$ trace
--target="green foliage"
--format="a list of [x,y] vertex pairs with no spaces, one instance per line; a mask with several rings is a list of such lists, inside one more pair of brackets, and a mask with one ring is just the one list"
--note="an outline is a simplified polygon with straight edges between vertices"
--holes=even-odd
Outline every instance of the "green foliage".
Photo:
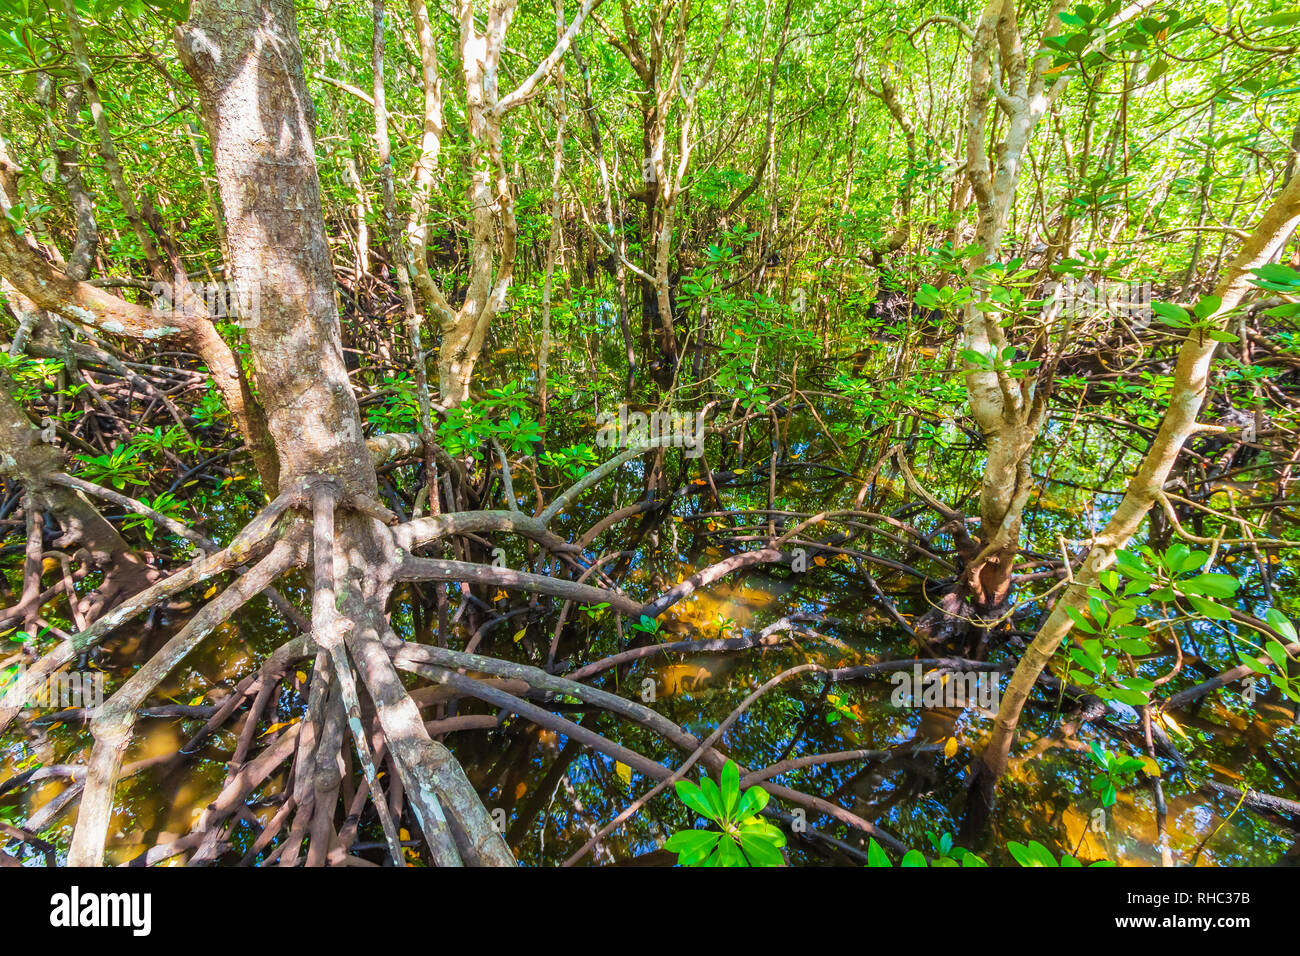
[[[1273,665],[1273,670],[1250,654],[1244,656],[1242,662],[1252,670],[1273,680],[1284,695],[1291,700],[1300,703],[1300,676],[1292,676],[1291,671],[1298,657],[1288,651],[1286,646],[1274,637],[1268,635],[1262,649]],[[1300,640],[1295,624],[1277,608],[1270,608],[1266,613],[1265,622],[1292,645]]]
[[513,382],[501,388],[487,390],[481,399],[467,401],[449,410],[437,430],[438,441],[452,456],[470,455],[479,461],[485,460],[491,452],[490,443],[495,438],[508,452],[530,454],[542,439],[540,425],[532,415],[527,392],[521,383]]
[[556,450],[548,450],[539,456],[539,461],[559,471],[569,480],[576,481],[582,478],[588,470],[597,464],[598,458],[594,447],[589,444],[581,443],[566,446]]
[[[900,867],[987,867],[987,863],[974,853],[954,845],[952,834],[945,832],[941,837],[928,830],[927,835],[936,854],[932,862],[920,851],[913,849],[906,851],[900,862]],[[1008,850],[1018,865],[1022,867],[1079,867],[1083,865],[1078,859],[1068,854],[1063,854],[1058,862],[1048,849],[1038,842],[1032,840],[1026,845],[1010,840],[1007,845]],[[893,866],[892,860],[873,837],[868,844],[868,868],[888,868]],[[1115,865],[1110,861],[1102,860],[1088,865],[1092,867],[1110,867]]]
[[1117,791],[1130,784],[1136,773],[1144,769],[1146,763],[1139,759],[1113,753],[1105,750],[1094,741],[1089,748],[1090,757],[1100,770],[1090,781],[1090,789],[1098,796],[1101,806],[1108,807],[1113,806],[1117,799]]
[[[1022,867],[1077,868],[1082,866],[1081,862],[1072,855],[1062,854],[1059,864],[1047,848],[1036,841],[1031,840],[1027,845],[1012,841],[1008,842],[1007,847],[1013,858]],[[1099,860],[1088,865],[1092,867],[1114,867],[1114,862],[1107,860]]]
[[1158,302],[1152,303],[1152,310],[1159,316],[1164,324],[1174,328],[1185,329],[1190,334],[1197,334],[1221,343],[1234,343],[1240,340],[1238,336],[1217,327],[1216,323],[1222,319],[1219,314],[1222,303],[1221,298],[1215,295],[1208,295],[1201,298],[1190,312],[1183,307],[1175,304]]
[[676,793],[684,805],[718,826],[719,830],[687,830],[673,834],[665,844],[665,848],[678,854],[678,864],[685,866],[731,867],[760,866],[780,866],[785,864],[780,849],[785,846],[785,837],[779,828],[761,819],[759,815],[770,799],[767,792],[758,785],[740,793],[738,765],[728,760],[722,771],[719,785],[706,776],[699,785],[683,780],[676,782]]
[[[924,854],[918,850],[912,849],[907,851],[900,860],[900,867],[915,868],[933,867],[940,868],[962,867],[971,868],[988,867],[982,858],[970,851],[955,845],[953,835],[947,831],[940,835],[926,830],[926,834],[936,855],[933,861],[928,860]],[[870,838],[868,846],[868,859],[867,866],[871,868],[888,868],[894,866],[889,856],[874,838]]]
[[1186,620],[1228,621],[1232,611],[1216,600],[1232,598],[1240,584],[1231,574],[1201,572],[1209,558],[1208,552],[1196,552],[1177,542],[1160,554],[1146,546],[1116,552],[1116,568],[1100,573],[1097,586],[1088,589],[1087,611],[1065,604],[1065,610],[1084,639],[1067,650],[1070,663],[1068,678],[1106,700],[1116,700],[1136,707],[1147,703],[1154,683],[1127,663],[1133,656],[1151,653],[1155,648],[1152,637]]
[[[141,503],[160,513],[172,518],[179,518],[180,513],[184,510],[184,504],[175,498],[171,492],[163,492],[152,498],[145,496],[140,496]],[[129,512],[122,526],[124,531],[134,528],[142,528],[147,539],[152,543],[157,529],[155,519],[148,516]]]
[[653,636],[657,636],[660,632],[661,622],[657,619],[642,614],[638,620],[629,624],[630,629]]
[[140,449],[120,444],[107,454],[97,455],[78,455],[77,458],[83,465],[80,476],[91,482],[110,485],[119,490],[124,490],[128,484],[142,486],[148,485],[147,465],[140,457]]
[[382,388],[389,393],[383,401],[371,403],[365,407],[366,420],[372,431],[377,434],[417,432],[420,428],[418,396],[411,376],[407,372],[394,375],[384,375],[380,381]]

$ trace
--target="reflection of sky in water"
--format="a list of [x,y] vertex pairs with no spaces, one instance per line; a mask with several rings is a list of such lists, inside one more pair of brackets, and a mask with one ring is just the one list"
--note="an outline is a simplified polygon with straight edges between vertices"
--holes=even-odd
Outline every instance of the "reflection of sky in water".
[[[959,830],[967,788],[961,766],[988,736],[991,719],[975,710],[895,708],[888,679],[836,685],[842,716],[832,724],[818,708],[823,682],[801,676],[758,700],[725,736],[724,749],[752,770],[793,756],[959,739],[958,758],[901,752],[883,764],[840,763],[802,769],[778,778],[779,782],[838,802],[928,853],[927,833]],[[829,667],[911,657],[913,649],[857,580],[831,562],[797,577],[784,568],[762,567],[718,581],[674,606],[660,619],[665,640],[749,635],[788,613],[803,612],[843,619],[845,625],[816,625],[831,641],[804,634],[785,645],[732,654],[658,657],[602,674],[593,683],[633,699],[652,686],[655,710],[703,738],[749,693],[780,670],[810,660]],[[1197,858],[1199,865],[1272,863],[1291,843],[1287,835],[1222,796],[1208,797],[1189,784],[1210,778],[1286,795],[1289,789],[1274,767],[1300,775],[1300,738],[1295,727],[1229,692],[1180,720],[1190,772],[1174,774],[1162,759],[1170,850],[1184,864],[1213,833]],[[504,731],[461,733],[447,739],[490,808],[506,809],[513,849],[526,864],[552,864],[563,859],[652,784],[634,771],[627,785],[612,760],[514,718]],[[1055,850],[1143,865],[1159,863],[1153,796],[1144,783],[1128,787],[1106,814],[1105,833],[1092,832],[1090,741],[1130,754],[1133,748],[1090,726],[1073,739],[1052,737],[1052,711],[1032,705],[1021,720],[1021,744],[1000,798],[990,862],[1009,862],[1000,849],[1008,840],[1039,840]],[[179,774],[149,771],[120,784],[113,825],[115,862],[184,829],[220,788],[236,735],[228,728]],[[160,689],[160,696],[184,703],[207,698],[214,684],[232,686],[284,638],[287,628],[261,599],[215,633]],[[637,546],[622,583],[631,595],[650,597],[718,559],[719,536],[705,536],[703,521],[664,518],[651,536],[635,536],[636,518],[606,537],[609,548]],[[1065,485],[1050,485],[1035,498],[1025,526],[1025,545],[1039,554],[1058,554],[1058,536],[1081,541],[1105,522],[1119,498]],[[802,511],[852,506],[858,484],[804,464],[818,447],[794,422],[774,507]],[[620,861],[653,852],[671,832],[701,824],[672,796],[661,796],[603,841],[597,862]],[[85,762],[90,736],[80,725],[43,727],[33,747],[13,730],[0,739],[0,781],[13,775],[33,753],[42,763]],[[633,460],[614,478],[587,492],[556,528],[572,539],[613,509],[640,500],[645,465]],[[646,729],[594,709],[576,708],[564,716],[668,765],[685,757]],[[979,454],[952,449],[926,464],[925,480],[935,494],[954,504],[974,492]],[[156,648],[186,617],[182,611],[151,635],[128,628],[109,646],[109,690],[121,684],[137,654]],[[1056,457],[1053,476],[1086,485],[1088,468],[1107,463],[1120,449],[1098,428],[1085,442]],[[560,651],[592,661],[618,650],[618,636],[609,617],[593,622],[575,608],[565,638],[588,645]],[[741,475],[717,470],[724,508],[766,508],[767,467],[747,463]],[[174,749],[198,724],[141,719],[128,761]],[[872,569],[906,615],[920,615],[927,606],[902,575]],[[232,498],[209,505],[211,537],[226,541],[247,513]],[[1210,661],[1231,660],[1230,640],[1219,627],[1196,622],[1189,632]],[[0,798],[25,818],[66,786],[54,782]],[[671,509],[678,519],[716,510],[706,494],[678,492]],[[878,510],[897,508],[896,476],[886,469],[877,478]],[[1244,562],[1229,569],[1243,578],[1248,602],[1259,611],[1259,573]],[[286,693],[273,719],[293,720],[303,703],[297,693]],[[1053,421],[1036,468],[1045,468],[1064,426]],[[495,629],[490,652],[511,655],[508,626]],[[67,813],[50,833],[65,851],[74,814]],[[510,566],[523,567],[525,551],[518,540],[505,539]],[[1170,685],[1174,691],[1204,678],[1189,665]],[[1044,608],[1028,601],[1019,627],[1031,629]],[[281,582],[283,592],[302,599],[304,581],[294,576]],[[411,616],[399,603],[393,616],[398,630],[409,635]],[[764,460],[771,446],[757,431],[748,446]],[[923,531],[934,530],[933,515],[905,515]],[[1292,571],[1275,569],[1276,588],[1294,586]],[[808,821],[843,839],[845,831],[813,816]],[[1163,660],[1143,666],[1146,677],[1164,673]],[[1115,470],[1110,487],[1122,486],[1127,463]],[[264,821],[274,809],[265,801],[252,812]],[[246,846],[254,832],[244,824],[235,839]],[[674,479],[681,465],[670,456],[665,472]],[[818,411],[833,424],[838,410],[830,405]],[[792,841],[794,860],[813,860]],[[518,594],[495,609],[521,606]],[[465,704],[460,712],[485,712],[481,705]],[[262,793],[284,784],[282,771]],[[378,837],[368,825],[360,839]],[[762,515],[738,523],[763,524]]]

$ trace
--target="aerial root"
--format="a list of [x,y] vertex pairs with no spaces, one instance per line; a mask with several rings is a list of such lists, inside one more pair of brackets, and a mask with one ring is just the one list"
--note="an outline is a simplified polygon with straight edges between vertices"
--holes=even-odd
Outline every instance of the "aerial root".
[[[644,726],[662,736],[675,746],[689,754],[704,746],[698,738],[652,709],[612,693],[545,672],[539,668],[432,646],[408,643],[403,644],[394,657],[397,666],[439,683],[449,683],[474,696],[537,721],[544,726],[555,726],[564,719],[544,710],[539,714],[533,705],[481,685],[471,690],[463,671],[520,679],[528,683],[535,695],[546,697],[557,695],[571,696]],[[781,785],[769,784],[766,788],[771,795],[832,818],[876,839],[897,851],[906,849],[901,841],[872,823],[831,802]],[[595,736],[588,743],[596,749],[618,754],[619,760],[656,780],[672,772],[656,762]],[[711,770],[718,771],[728,758],[715,747],[708,746],[700,759]],[[750,772],[742,766],[739,771],[743,776]],[[627,754],[634,758],[630,763]]]
[[281,539],[273,545],[270,553],[207,604],[105,702],[92,724],[94,740],[81,806],[69,854],[69,865],[97,866],[102,864],[115,786],[138,712],[149,695],[184,658],[209,634],[296,562],[298,549],[296,541]]
[[[514,864],[509,850],[459,763],[434,736],[499,724],[500,715],[462,714],[425,720],[418,705],[469,697],[547,728],[633,767],[659,784],[598,833],[573,859],[578,859],[647,800],[699,763],[716,772],[727,759],[715,744],[756,696],[751,696],[704,741],[640,704],[578,682],[610,669],[658,654],[694,651],[738,651],[778,643],[782,630],[825,638],[807,626],[816,616],[792,615],[748,638],[682,641],[629,649],[559,677],[537,668],[400,640],[388,628],[384,605],[393,582],[435,580],[495,585],[559,597],[564,606],[550,646],[553,658],[565,618],[574,603],[607,603],[626,616],[654,615],[727,574],[759,563],[789,561],[781,546],[800,543],[796,533],[830,518],[861,519],[858,511],[810,516],[778,538],[771,529],[764,548],[722,558],[644,605],[618,591],[601,568],[621,552],[586,561],[585,547],[560,540],[547,526],[585,490],[646,448],[621,453],[565,491],[535,518],[519,511],[450,513],[398,523],[398,516],[366,495],[345,495],[334,480],[321,475],[291,483],[223,549],[192,532],[185,536],[211,553],[152,585],[58,645],[27,672],[28,683],[47,677],[147,607],[227,570],[247,569],[203,608],[110,698],[92,724],[94,744],[88,769],[61,797],[61,809],[83,792],[69,862],[76,866],[102,863],[116,780],[140,768],[121,765],[136,720],[155,687],[212,631],[290,568],[312,563],[314,574],[311,622],[288,615],[311,633],[282,645],[255,673],[242,680],[170,762],[185,758],[247,705],[224,785],[189,834],[143,853],[134,863],[142,866],[188,852],[190,865],[212,863],[228,850],[234,828],[257,821],[245,804],[248,796],[288,764],[282,797],[242,860],[297,865],[305,845],[307,866],[360,864],[353,852],[365,803],[373,803],[390,860],[401,865],[404,851],[397,821],[409,809],[434,864]],[[482,532],[516,533],[535,542],[576,571],[576,580],[478,564],[415,556],[414,550],[442,539]],[[565,693],[653,730],[689,756],[676,771],[575,723],[528,699]],[[285,675],[297,661],[315,656],[303,719],[262,743],[255,735]],[[901,850],[898,839],[836,804],[780,785],[766,785],[772,796],[837,821]],[[849,751],[740,772],[746,780],[767,780],[798,766],[871,759],[870,752]],[[372,553],[334,533],[339,510],[349,511],[347,535],[368,518],[380,551]],[[13,718],[29,689],[21,683],[0,699],[0,730]],[[397,670],[416,672],[436,685],[410,693]],[[780,674],[757,693],[798,674],[823,668],[807,665]],[[355,752],[363,780],[354,791],[347,769]],[[616,513],[618,521],[647,510],[639,506]],[[354,547],[365,553],[365,568],[355,568]],[[23,585],[26,601],[34,600],[30,574]],[[596,574],[609,588],[585,583]]]

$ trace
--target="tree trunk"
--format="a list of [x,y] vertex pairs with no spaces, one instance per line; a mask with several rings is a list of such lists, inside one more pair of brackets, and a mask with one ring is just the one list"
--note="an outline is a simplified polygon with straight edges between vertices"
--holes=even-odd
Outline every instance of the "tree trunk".
[[[314,117],[304,79],[294,7],[290,0],[197,0],[190,20],[175,31],[182,62],[199,90],[202,112],[212,140],[217,180],[226,210],[232,276],[260,289],[261,317],[248,331],[256,377],[290,499],[299,508],[327,492],[339,504],[332,555],[312,548],[318,574],[333,583],[328,615],[314,606],[312,629],[317,648],[335,650],[333,680],[340,689],[363,761],[368,760],[344,644],[374,705],[407,796],[438,862],[512,864],[513,858],[454,757],[425,733],[414,704],[397,677],[387,650],[396,641],[387,623],[386,606],[399,558],[392,533],[374,517],[377,478],[363,439],[358,407],[344,365],[316,171]],[[101,864],[116,782],[137,709],[158,681],[218,623],[290,565],[306,562],[311,544],[300,511],[266,558],[213,601],[107,701],[93,722],[95,742],[69,861],[73,865]],[[317,809],[321,825],[330,829],[333,805]]]

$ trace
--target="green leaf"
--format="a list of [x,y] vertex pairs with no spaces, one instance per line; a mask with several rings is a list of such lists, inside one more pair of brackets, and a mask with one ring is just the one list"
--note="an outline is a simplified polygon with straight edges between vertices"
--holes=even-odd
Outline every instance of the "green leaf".
[[1168,72],[1169,66],[1167,61],[1162,58],[1156,60],[1147,72],[1146,81],[1147,84],[1153,83],[1166,73]]
[[1014,860],[1022,867],[1028,867],[1036,865],[1032,861],[1032,857],[1027,847],[1015,841],[1009,841],[1007,847]]
[[1273,639],[1266,647],[1265,651],[1277,666],[1284,676],[1287,672],[1288,663],[1289,659],[1285,647],[1280,643]]
[[737,762],[729,760],[724,766],[721,775],[721,790],[720,797],[726,819],[733,819],[740,799],[739,780],[739,772]]
[[689,808],[709,819],[717,819],[714,814],[714,809],[703,793],[700,787],[690,781],[678,780],[675,786],[678,797]]
[[740,800],[734,812],[735,819],[745,820],[757,814],[768,804],[770,797],[766,790],[759,786],[749,787]]
[[1196,611],[1203,616],[1212,620],[1225,621],[1231,619],[1231,612],[1228,608],[1206,599],[1188,595],[1187,599]]
[[1220,573],[1205,573],[1197,575],[1178,584],[1183,588],[1195,588],[1194,593],[1206,594],[1213,597],[1222,598],[1231,598],[1239,588],[1239,581],[1231,575]]
[[1295,626],[1282,612],[1275,608],[1270,608],[1265,615],[1265,620],[1273,629],[1291,642],[1300,640]]
[[1077,627],[1086,633],[1091,634],[1097,633],[1097,629],[1091,624],[1087,620],[1080,610],[1067,604],[1063,604],[1066,613]]
[[1205,319],[1213,315],[1220,309],[1222,302],[1221,297],[1214,295],[1206,295],[1195,305],[1194,312],[1197,318]]
[[709,817],[720,823],[728,819],[725,805],[718,787],[710,777],[704,777],[700,782],[699,787],[704,798],[710,809]]
[[722,834],[716,831],[700,830],[687,830],[673,834],[664,844],[664,848],[678,854],[678,864],[685,866],[696,866],[703,862],[713,850]]
[[878,843],[874,838],[870,838],[867,852],[868,862],[868,867],[879,868],[892,868],[893,865],[888,856]]
[[724,867],[749,867],[749,862],[736,841],[731,839],[725,839],[719,842],[718,853],[718,861],[716,865]]
[[1170,303],[1152,302],[1151,307],[1154,312],[1165,320],[1167,324],[1181,327],[1190,324],[1190,315],[1186,310],[1179,306]]
[[1028,848],[1031,858],[1035,861],[1032,865],[1047,867],[1057,867],[1057,862],[1049,850],[1039,842],[1035,841],[1030,841]]

